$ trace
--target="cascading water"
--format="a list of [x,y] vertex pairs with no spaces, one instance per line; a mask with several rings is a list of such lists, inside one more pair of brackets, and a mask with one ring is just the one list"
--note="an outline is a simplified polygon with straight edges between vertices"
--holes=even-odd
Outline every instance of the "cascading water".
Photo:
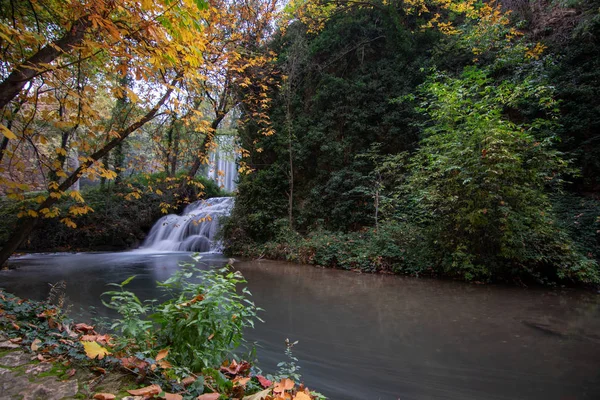
[[205,176],[214,181],[223,189],[229,192],[236,190],[236,180],[238,175],[238,171],[236,163],[236,154],[234,150],[235,145],[233,136],[218,136],[214,139],[217,146],[216,150],[211,152],[209,158],[209,163],[205,171]]
[[234,197],[219,197],[195,202],[187,206],[182,215],[171,214],[163,217],[155,223],[143,244],[142,249],[146,250],[167,251],[218,252],[222,252],[222,244],[215,237],[220,228],[220,217],[229,216],[234,204]]

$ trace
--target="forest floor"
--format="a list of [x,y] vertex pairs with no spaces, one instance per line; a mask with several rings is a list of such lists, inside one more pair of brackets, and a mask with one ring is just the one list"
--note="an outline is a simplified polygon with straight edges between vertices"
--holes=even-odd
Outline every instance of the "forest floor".
[[[4,334],[0,331],[0,398],[5,399],[40,400],[53,400],[90,398],[98,393],[110,393],[125,394],[119,398],[131,400],[138,400],[144,397],[128,396],[123,388],[131,386],[132,382],[129,376],[110,371],[99,371],[95,373],[85,369],[75,367],[67,363],[40,361],[36,353],[29,351],[24,347],[9,340]],[[110,399],[110,396],[103,397],[97,397]]]

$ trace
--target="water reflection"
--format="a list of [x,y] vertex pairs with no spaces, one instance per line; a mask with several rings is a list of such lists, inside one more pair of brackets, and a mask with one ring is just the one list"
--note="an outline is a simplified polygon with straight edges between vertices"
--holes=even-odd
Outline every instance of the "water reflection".
[[[301,373],[309,385],[336,399],[600,399],[600,296],[586,292],[567,290],[549,290],[470,285],[453,282],[358,274],[275,262],[236,262],[247,279],[257,305],[265,309],[266,324],[260,324],[248,336],[260,343],[259,357],[265,370],[274,370],[277,362],[283,361],[284,338],[301,341],[293,351],[301,361]],[[75,304],[99,306],[99,295],[107,289],[106,282],[119,282],[131,275],[138,275],[129,287],[144,299],[159,296],[155,282],[169,277],[177,268],[178,261],[190,259],[186,253],[155,254],[117,253],[43,256],[17,260],[24,268],[0,273],[1,285],[21,296],[41,299],[47,295],[47,283],[66,279],[68,295]],[[222,257],[207,254],[203,261],[205,267],[226,262]]]

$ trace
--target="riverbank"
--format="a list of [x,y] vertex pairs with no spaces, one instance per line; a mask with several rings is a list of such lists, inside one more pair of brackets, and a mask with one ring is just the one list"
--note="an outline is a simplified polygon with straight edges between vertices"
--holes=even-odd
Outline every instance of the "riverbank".
[[[171,400],[196,399],[205,400],[232,399],[261,400],[278,396],[298,400],[324,399],[320,395],[311,392],[303,386],[282,375],[261,375],[250,362],[224,357],[242,343],[241,330],[254,315],[252,302],[242,306],[243,296],[235,294],[235,284],[244,282],[239,275],[221,269],[200,274],[210,283],[221,282],[218,292],[207,287],[191,298],[189,291],[156,307],[154,316],[160,315],[170,322],[166,325],[155,319],[153,324],[138,312],[143,308],[145,314],[151,310],[132,293],[123,289],[133,277],[118,285],[120,290],[105,293],[111,297],[106,306],[120,310],[122,317],[113,321],[112,326],[119,334],[101,333],[95,326],[70,320],[63,311],[64,284],[53,285],[46,301],[35,301],[18,298],[0,289],[0,397],[8,399],[35,399],[92,398],[101,400],[122,399],[148,399],[153,398]],[[217,319],[220,323],[219,330],[209,329]],[[234,318],[224,318],[226,312],[235,312]],[[182,318],[181,312],[198,318]],[[188,289],[199,285],[183,283]],[[164,334],[171,338],[168,344],[164,342]],[[179,326],[180,322],[194,330]],[[193,354],[187,352],[186,348],[194,349]]]
[[[236,231],[226,224],[231,240],[226,241],[226,255],[258,260],[263,259],[276,260],[363,273],[390,274],[466,281],[478,284],[487,283],[504,283],[523,287],[532,286],[575,287],[597,291],[600,287],[594,274],[585,279],[566,274],[560,277],[556,272],[563,267],[547,267],[547,274],[536,274],[523,267],[519,270],[518,266],[489,266],[495,273],[482,276],[465,274],[445,267],[438,262],[438,254],[428,251],[429,247],[418,231],[410,231],[410,227],[397,225],[382,225],[378,230],[371,228],[356,232],[343,233],[318,230],[305,235],[287,231],[273,239],[265,242],[256,242],[234,236]],[[590,260],[591,268],[598,269],[598,262]],[[549,272],[554,269],[554,273]]]

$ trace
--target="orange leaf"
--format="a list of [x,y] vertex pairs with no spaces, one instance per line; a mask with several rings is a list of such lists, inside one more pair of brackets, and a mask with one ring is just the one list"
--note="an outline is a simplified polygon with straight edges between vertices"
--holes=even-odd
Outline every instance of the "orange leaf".
[[164,349],[159,351],[155,359],[157,360],[155,361],[159,361],[164,358],[168,355],[169,349]]
[[168,400],[182,400],[183,398],[181,395],[177,394],[169,393],[165,393],[165,399]]
[[311,400],[311,397],[308,395],[302,392],[298,392],[293,399],[294,400]]
[[286,378],[279,381],[281,382],[276,383],[274,388],[273,391],[277,393],[281,393],[286,391],[287,390],[291,390],[295,385],[294,381]]
[[189,376],[185,378],[181,382],[183,386],[186,387],[190,385],[197,380],[196,379],[196,378],[192,376]]
[[93,399],[100,400],[112,400],[116,398],[117,397],[113,394],[109,393],[96,393],[93,397]]
[[251,378],[249,377],[237,377],[232,381],[235,387],[236,386],[242,386],[244,387]]
[[92,369],[91,370],[95,372],[99,372],[101,374],[106,374],[107,370],[101,367],[95,366],[90,368]]
[[86,324],[84,323],[79,323],[75,325],[74,329],[81,332],[86,332],[93,331],[94,329],[94,327]]
[[148,363],[133,356],[132,357],[122,358],[120,360],[124,368],[133,369],[137,368],[141,370],[148,366]]
[[138,389],[131,390],[127,390],[128,393],[134,396],[145,396],[156,395],[160,393],[161,393],[162,389],[157,385],[152,385],[150,386]]
[[221,396],[220,395],[219,393],[210,393],[206,394],[198,395],[197,400],[219,400],[217,399]]

